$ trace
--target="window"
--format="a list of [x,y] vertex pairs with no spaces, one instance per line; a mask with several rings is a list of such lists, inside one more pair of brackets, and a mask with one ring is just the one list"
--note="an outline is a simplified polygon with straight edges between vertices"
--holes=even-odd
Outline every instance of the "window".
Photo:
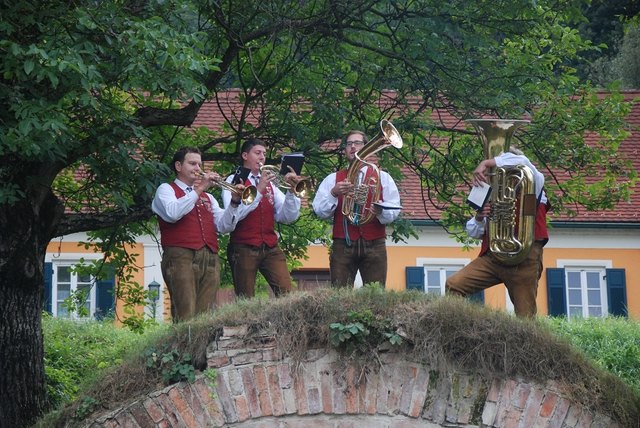
[[70,314],[68,309],[64,301],[71,296],[72,293],[83,293],[86,297],[83,305],[89,315],[95,313],[95,292],[93,288],[93,278],[88,275],[79,274],[72,271],[73,266],[70,264],[65,265],[56,265],[53,274],[52,282],[54,299],[53,302],[52,312],[54,316],[66,318],[80,318],[77,313]]
[[445,284],[447,279],[452,275],[464,267],[469,261],[469,259],[420,258],[416,260],[416,267],[406,267],[407,289],[419,290],[428,293],[439,295],[445,295]]
[[[114,293],[115,281],[114,269],[106,265],[105,278],[96,282],[90,275],[80,274],[73,272],[73,267],[85,256],[79,254],[77,258],[70,258],[53,262],[45,262],[44,269],[44,290],[43,301],[45,310],[55,316],[74,319],[85,319],[90,317],[101,318],[113,312],[115,308],[115,297]],[[86,292],[87,299],[82,303],[88,312],[89,317],[79,317],[77,313],[71,313],[64,303],[65,299],[71,296],[72,292],[82,292]]]
[[441,295],[445,295],[445,285],[447,278],[448,278],[459,270],[462,269],[463,265],[446,265],[440,266],[428,265],[424,266],[425,278],[424,292],[432,294]]
[[565,267],[568,314],[568,318],[581,317],[602,317],[608,314],[607,307],[607,298],[605,278],[605,269],[589,268],[575,268]]
[[612,262],[607,260],[558,260],[558,268],[547,268],[547,279],[548,314],[552,316],[567,316],[568,318],[585,317],[628,316],[626,282],[626,276],[625,269],[611,268]]

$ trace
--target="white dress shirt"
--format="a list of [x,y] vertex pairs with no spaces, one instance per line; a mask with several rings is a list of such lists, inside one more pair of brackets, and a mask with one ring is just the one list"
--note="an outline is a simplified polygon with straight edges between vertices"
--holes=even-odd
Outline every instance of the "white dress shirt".
[[[314,211],[319,218],[329,220],[333,218],[339,199],[331,195],[331,189],[336,185],[336,173],[331,173],[323,180],[318,189],[312,204]],[[382,188],[381,195],[381,199],[387,204],[395,206],[400,206],[400,197],[398,189],[392,177],[386,171],[380,171],[380,180]],[[401,209],[383,209],[381,213],[376,216],[381,224],[388,224],[394,221],[400,215]],[[364,165],[362,169],[364,173],[369,166]]]
[[[152,211],[168,223],[175,223],[192,210],[195,206],[199,198],[195,191],[187,191],[187,185],[178,178],[173,181],[185,192],[185,196],[181,198],[177,198],[173,187],[168,183],[161,184],[156,191],[152,204]],[[219,205],[215,198],[209,193],[205,193],[209,199],[213,210],[215,227],[218,233],[228,233],[234,230],[237,222],[244,218],[241,214],[234,206],[223,210]]]
[[[300,214],[301,202],[300,198],[296,197],[291,191],[283,192],[271,183],[270,184],[274,199],[273,201],[274,209],[274,218],[276,222],[284,224],[289,224],[294,222],[298,219]],[[264,195],[258,192],[254,201],[250,205],[245,205],[241,203],[237,210],[243,220],[248,214],[256,209]],[[229,190],[223,188],[222,195],[222,199],[224,207],[229,207],[231,200],[231,194]],[[257,186],[257,181],[251,173],[248,180],[255,186]],[[234,174],[226,178],[226,183],[233,183]]]

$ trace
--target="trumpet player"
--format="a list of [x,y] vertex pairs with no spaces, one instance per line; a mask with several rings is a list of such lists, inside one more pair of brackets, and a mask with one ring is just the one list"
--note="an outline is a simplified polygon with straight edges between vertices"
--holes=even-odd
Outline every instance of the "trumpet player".
[[[157,189],[152,204],[152,210],[157,215],[160,228],[163,252],[161,266],[162,274],[170,295],[172,318],[174,322],[184,321],[200,313],[213,309],[216,304],[216,294],[220,284],[220,268],[217,233],[230,233],[242,218],[242,213],[237,210],[240,205],[241,190],[230,197],[229,207],[223,210],[213,196],[205,191],[221,178],[215,173],[203,173],[202,168],[201,152],[196,148],[184,147],[175,152],[171,165],[176,175],[174,182],[161,184]],[[237,186],[242,190],[245,186]]]
[[[252,185],[257,187],[256,199],[249,205],[239,207],[243,217],[231,234],[228,247],[228,260],[232,274],[235,292],[238,297],[254,298],[257,271],[261,272],[276,296],[290,292],[292,285],[285,255],[278,245],[278,237],[275,231],[275,222],[289,224],[296,221],[300,214],[301,200],[290,189],[285,193],[272,183],[278,177],[270,171],[261,172],[266,159],[266,148],[259,139],[250,139],[245,141],[241,149],[242,166],[250,172],[244,183],[247,186]],[[226,207],[233,203],[229,191],[223,190],[222,195],[223,203]],[[302,178],[293,173],[288,173],[284,179],[289,182],[296,182]],[[234,176],[227,177],[227,183],[233,182]]]
[[[370,223],[355,226],[343,214],[343,201],[346,194],[354,191],[354,184],[347,179],[347,168],[326,176],[318,189],[312,204],[314,212],[320,219],[333,219],[333,240],[330,256],[330,278],[333,287],[353,287],[358,270],[364,284],[377,282],[384,286],[386,282],[387,270],[386,231],[385,225],[394,221],[400,214],[400,198],[398,189],[392,177],[385,171],[376,172],[371,166],[363,166],[362,170],[366,177],[374,177],[380,187],[380,197],[384,204],[395,209],[383,209],[378,205],[370,204],[365,208],[374,211],[375,217]],[[354,130],[347,133],[345,138],[344,153],[350,164],[356,161],[356,153],[369,142],[363,131]]]

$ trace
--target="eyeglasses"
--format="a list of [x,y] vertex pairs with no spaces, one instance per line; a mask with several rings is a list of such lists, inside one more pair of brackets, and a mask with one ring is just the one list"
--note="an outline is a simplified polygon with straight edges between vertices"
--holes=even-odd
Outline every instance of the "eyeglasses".
[[348,141],[346,142],[346,146],[360,146],[364,145],[364,141],[360,140],[355,140],[357,141]]

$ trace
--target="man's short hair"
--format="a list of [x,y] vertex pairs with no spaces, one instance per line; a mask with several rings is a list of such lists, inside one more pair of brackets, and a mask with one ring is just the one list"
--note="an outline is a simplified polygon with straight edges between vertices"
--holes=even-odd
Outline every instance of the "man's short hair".
[[177,172],[175,167],[175,163],[178,162],[183,163],[185,158],[188,153],[195,153],[201,155],[201,151],[195,147],[185,147],[187,146],[179,148],[174,155],[171,163],[171,167],[176,174]]
[[254,146],[258,145],[265,146],[265,144],[260,140],[256,138],[252,138],[245,140],[245,141],[241,147],[241,154],[247,152],[249,152]]

